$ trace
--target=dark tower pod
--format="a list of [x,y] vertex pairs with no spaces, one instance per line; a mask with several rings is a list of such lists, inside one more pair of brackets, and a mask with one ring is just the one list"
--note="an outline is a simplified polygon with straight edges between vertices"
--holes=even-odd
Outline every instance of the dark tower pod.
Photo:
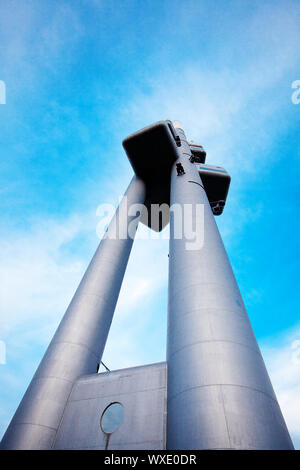
[[231,179],[230,175],[227,172],[224,168],[218,166],[206,165],[202,164],[198,166],[199,174],[205,190],[208,199],[214,215],[221,215],[226,202],[227,197]]
[[[175,129],[170,121],[159,121],[132,134],[123,140],[123,146],[134,171],[146,184],[146,194],[145,205],[146,209],[141,217],[141,222],[154,230],[159,232],[168,224],[169,220],[170,186],[170,175],[172,167],[178,156],[178,148],[181,144]],[[161,216],[158,218],[151,217],[153,205],[163,205]]]

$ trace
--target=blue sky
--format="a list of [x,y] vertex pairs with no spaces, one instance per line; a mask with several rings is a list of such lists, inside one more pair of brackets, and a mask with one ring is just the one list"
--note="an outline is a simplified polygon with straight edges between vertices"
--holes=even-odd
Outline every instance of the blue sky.
[[[300,329],[298,293],[299,265],[299,140],[300,106],[292,103],[292,82],[300,79],[300,5],[298,1],[92,0],[1,0],[0,5],[0,79],[6,83],[6,105],[0,105],[1,144],[0,149],[1,209],[0,262],[0,340],[6,343],[6,364],[0,365],[0,433],[4,432],[66,308],[99,241],[96,233],[98,205],[105,202],[116,203],[128,185],[132,171],[121,145],[122,139],[135,130],[161,119],[180,119],[189,139],[202,143],[207,152],[207,163],[224,166],[233,177],[225,211],[217,221],[282,409],[296,446],[300,448]],[[103,359],[112,369],[165,360],[166,333],[168,241],[136,239]]]

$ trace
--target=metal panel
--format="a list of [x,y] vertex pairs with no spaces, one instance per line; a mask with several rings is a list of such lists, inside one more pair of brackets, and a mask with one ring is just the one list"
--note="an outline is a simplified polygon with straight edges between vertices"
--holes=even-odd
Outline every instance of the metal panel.
[[144,366],[120,370],[83,377],[75,383],[63,416],[54,447],[56,449],[105,449],[107,442],[107,435],[101,430],[100,423],[101,415],[108,405],[114,402],[120,402],[124,408],[124,419],[119,428],[111,434],[108,443],[108,449],[165,449],[165,419],[166,397],[166,363],[159,363]]

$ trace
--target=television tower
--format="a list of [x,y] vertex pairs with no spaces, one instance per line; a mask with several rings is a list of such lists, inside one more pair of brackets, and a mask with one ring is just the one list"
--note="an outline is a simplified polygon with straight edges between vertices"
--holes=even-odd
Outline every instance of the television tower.
[[[280,409],[214,218],[223,212],[231,176],[222,168],[205,164],[205,151],[199,144],[189,143],[180,122],[160,121],[127,137],[122,143],[135,174],[43,358],[2,440],[1,449],[294,449]],[[170,221],[168,329],[166,362],[97,373],[109,331],[136,230],[139,221],[159,232]],[[152,208],[159,206],[159,217]],[[143,207],[137,213],[132,207]]]

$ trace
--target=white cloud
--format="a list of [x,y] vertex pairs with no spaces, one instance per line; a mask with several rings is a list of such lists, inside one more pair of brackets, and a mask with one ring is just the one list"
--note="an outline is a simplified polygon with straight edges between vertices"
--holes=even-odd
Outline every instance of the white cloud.
[[51,220],[47,220],[36,222],[25,231],[15,234],[11,233],[0,240],[1,253],[0,276],[2,280],[0,287],[1,309],[1,335],[5,334],[21,324],[25,326],[28,322],[42,319],[46,322],[52,321],[59,315],[62,306],[70,295],[75,282],[82,271],[85,263],[78,255],[67,256],[64,252],[65,246],[77,237],[84,228],[83,221],[78,216],[74,216],[62,223]]
[[296,448],[300,449],[300,356],[300,326],[298,326],[276,338],[270,338],[262,343],[261,348],[272,383],[287,425]]
[[[175,80],[170,80],[166,88],[165,84],[168,79],[163,75],[158,77],[156,81],[151,81],[152,92],[146,95],[140,92],[132,99],[132,103],[123,111],[124,120],[131,123],[132,130],[162,119],[179,119],[185,129],[188,139],[202,143],[207,151],[209,162],[227,167],[231,172],[252,171],[258,163],[262,166],[266,163],[260,156],[270,143],[272,137],[268,129],[267,121],[277,108],[283,104],[279,101],[273,101],[263,97],[264,92],[269,92],[278,82],[281,77],[279,73],[275,76],[268,68],[267,64],[263,64],[254,79],[251,75],[252,64],[241,71],[234,71],[230,73],[225,69],[213,72],[203,69],[200,64],[195,63],[182,69]],[[262,99],[263,105],[259,110],[254,108],[251,101]],[[241,138],[248,143],[247,156],[242,151]],[[253,154],[251,159],[248,154]]]

